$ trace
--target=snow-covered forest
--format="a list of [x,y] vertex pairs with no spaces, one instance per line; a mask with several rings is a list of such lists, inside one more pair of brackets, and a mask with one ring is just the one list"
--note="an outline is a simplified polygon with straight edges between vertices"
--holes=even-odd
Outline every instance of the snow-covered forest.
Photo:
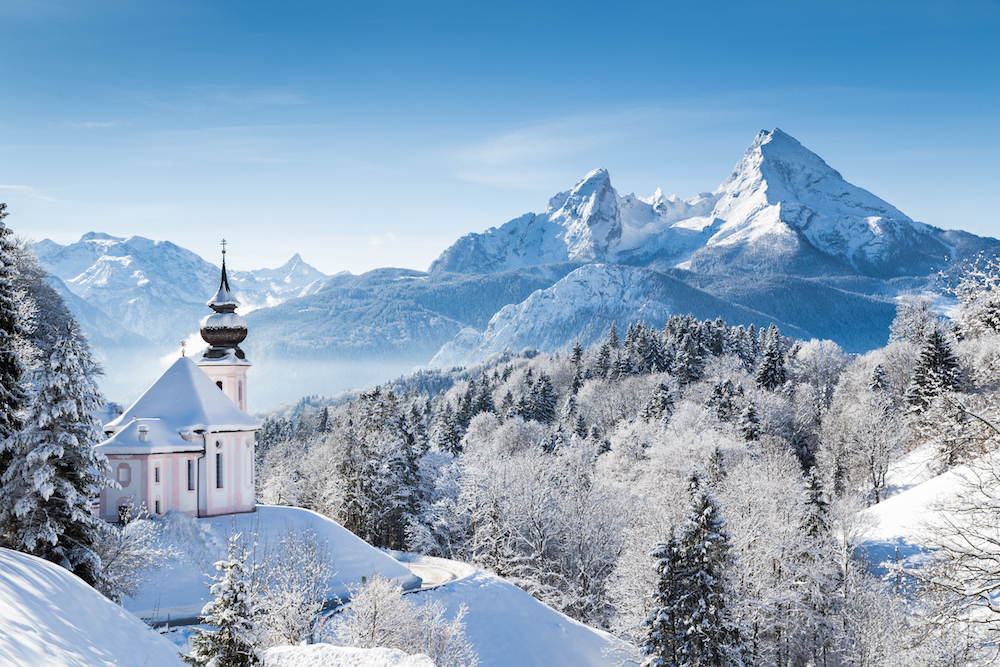
[[[962,306],[954,321],[937,316],[928,297],[903,297],[887,346],[860,356],[847,355],[832,342],[784,338],[774,326],[759,330],[674,315],[661,328],[637,321],[623,333],[610,328],[603,343],[562,354],[506,353],[472,368],[417,373],[335,404],[305,398],[294,411],[265,421],[259,434],[258,498],[263,502],[307,507],[328,515],[374,545],[466,561],[493,570],[559,611],[625,639],[623,657],[650,664],[710,664],[805,665],[973,664],[994,641],[997,611],[988,598],[1000,569],[989,565],[998,540],[987,528],[963,544],[964,522],[955,520],[919,572],[872,561],[861,546],[870,521],[865,510],[893,493],[886,476],[891,466],[913,450],[925,448],[939,470],[979,461],[997,442],[995,394],[1000,383],[1000,292],[996,262],[964,266],[949,284]],[[995,519],[988,505],[966,498],[977,521]],[[984,499],[992,499],[992,488],[983,480]]]

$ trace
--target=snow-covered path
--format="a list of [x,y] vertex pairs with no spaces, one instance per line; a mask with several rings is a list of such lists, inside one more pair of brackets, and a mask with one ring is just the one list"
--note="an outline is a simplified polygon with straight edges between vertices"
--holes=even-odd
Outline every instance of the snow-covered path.
[[437,565],[416,562],[407,564],[409,570],[414,574],[420,577],[422,581],[421,589],[435,587],[458,579],[461,576],[453,570]]

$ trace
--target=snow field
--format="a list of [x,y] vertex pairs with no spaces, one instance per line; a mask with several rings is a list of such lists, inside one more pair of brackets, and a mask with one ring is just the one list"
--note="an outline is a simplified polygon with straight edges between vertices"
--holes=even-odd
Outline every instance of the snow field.
[[139,619],[105,598],[73,574],[59,566],[36,557],[0,548],[0,665],[42,667],[76,667],[115,666],[177,667],[183,664],[177,653],[177,647],[145,626]]
[[350,586],[378,573],[407,589],[420,586],[420,580],[390,556],[372,547],[333,521],[314,512],[299,508],[257,505],[257,512],[200,519],[169,512],[162,520],[145,521],[144,529],[156,531],[158,545],[176,550],[177,556],[150,577],[135,598],[127,598],[123,601],[126,609],[143,619],[162,622],[169,620],[198,616],[209,598],[207,574],[215,574],[214,562],[224,558],[226,551],[226,535],[234,531],[258,535],[258,549],[265,550],[269,545],[275,546],[287,530],[313,532],[320,544],[325,546],[336,575],[331,583],[330,596],[346,597]]

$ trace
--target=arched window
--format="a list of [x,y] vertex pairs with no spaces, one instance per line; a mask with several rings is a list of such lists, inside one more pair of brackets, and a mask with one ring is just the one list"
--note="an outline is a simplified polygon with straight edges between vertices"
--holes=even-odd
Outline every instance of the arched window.
[[241,403],[243,400],[243,390],[242,381],[238,381],[238,399]]
[[219,381],[216,381],[216,383],[217,387],[221,390],[223,390],[223,383],[220,379]]

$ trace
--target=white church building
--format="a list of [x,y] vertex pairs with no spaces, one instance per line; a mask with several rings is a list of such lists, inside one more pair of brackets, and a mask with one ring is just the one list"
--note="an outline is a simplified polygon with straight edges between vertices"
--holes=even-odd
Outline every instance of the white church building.
[[109,521],[119,521],[119,509],[130,501],[136,509],[142,504],[153,517],[172,510],[199,517],[255,511],[254,438],[259,425],[247,412],[247,372],[250,365],[239,345],[247,336],[246,321],[234,311],[240,304],[229,289],[224,253],[219,291],[207,304],[214,311],[200,322],[201,337],[210,345],[198,360],[182,356],[120,416],[103,427],[107,439],[96,447],[111,463],[110,475],[121,489],[103,488],[99,496],[100,517]]

